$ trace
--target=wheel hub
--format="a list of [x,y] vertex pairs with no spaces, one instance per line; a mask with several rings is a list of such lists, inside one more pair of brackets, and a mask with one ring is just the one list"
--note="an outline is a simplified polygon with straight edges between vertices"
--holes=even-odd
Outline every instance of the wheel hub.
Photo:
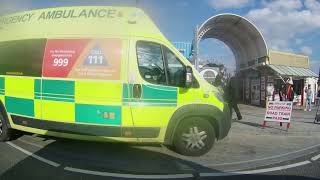
[[204,141],[207,137],[207,135],[205,131],[203,131],[199,132],[198,127],[192,127],[189,129],[189,133],[183,133],[182,138],[182,139],[185,143],[187,149],[201,149],[206,146],[205,145]]

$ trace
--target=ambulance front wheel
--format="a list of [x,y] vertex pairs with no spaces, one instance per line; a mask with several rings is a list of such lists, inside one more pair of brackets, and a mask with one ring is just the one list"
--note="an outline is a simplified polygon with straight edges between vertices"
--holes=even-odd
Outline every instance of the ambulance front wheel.
[[7,122],[2,113],[0,113],[0,142],[2,142],[10,140],[13,136],[14,132],[13,134],[13,130],[8,127]]
[[216,139],[214,127],[212,125],[208,120],[198,117],[193,117],[191,118],[185,119],[180,122],[176,130],[174,137],[173,143],[175,150],[179,153],[183,155],[190,156],[200,156],[206,154],[212,147]]

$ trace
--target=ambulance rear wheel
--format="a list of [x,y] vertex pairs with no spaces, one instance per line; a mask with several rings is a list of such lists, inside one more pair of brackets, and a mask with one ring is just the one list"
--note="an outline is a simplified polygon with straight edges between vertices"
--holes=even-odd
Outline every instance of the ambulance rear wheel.
[[2,113],[0,113],[0,141],[2,142],[7,141],[11,139],[13,135],[13,130],[11,129],[7,126],[7,122]]
[[205,119],[198,117],[193,117],[191,118],[185,119],[180,122],[176,130],[174,137],[173,143],[175,150],[179,153],[183,155],[190,156],[200,156],[206,154],[212,147],[214,143],[216,138],[214,128],[210,122]]

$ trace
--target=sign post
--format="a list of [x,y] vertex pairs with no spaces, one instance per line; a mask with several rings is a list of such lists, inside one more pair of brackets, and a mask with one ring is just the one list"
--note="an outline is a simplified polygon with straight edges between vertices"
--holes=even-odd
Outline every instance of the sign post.
[[320,67],[319,69],[319,73],[318,82],[318,86],[320,86]]
[[287,123],[287,131],[290,127],[290,126],[292,110],[293,103],[289,101],[269,101],[266,108],[266,112],[264,120],[262,126],[262,128],[265,128],[267,122],[279,122],[280,124],[281,127],[282,125],[282,123]]
[[198,60],[199,50],[198,48],[199,42],[198,38],[199,34],[198,24],[195,29],[194,35],[195,35],[193,43],[193,59],[195,64],[194,65],[197,71],[199,71],[199,58]]

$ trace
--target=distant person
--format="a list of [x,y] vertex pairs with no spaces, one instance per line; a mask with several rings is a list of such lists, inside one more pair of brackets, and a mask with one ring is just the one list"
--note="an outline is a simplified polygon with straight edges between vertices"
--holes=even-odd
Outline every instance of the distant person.
[[242,116],[238,107],[237,103],[238,99],[238,95],[237,91],[239,86],[238,85],[238,81],[235,77],[231,77],[227,84],[227,85],[225,89],[225,96],[226,100],[229,104],[229,107],[231,115],[232,115],[232,110],[233,108],[237,116],[237,120],[241,120],[242,118]]
[[292,85],[293,87],[293,82],[292,78],[289,78],[289,80],[287,82],[286,98],[287,101],[293,101],[294,99],[294,91]]
[[291,85],[290,92],[289,101],[294,101],[295,94],[294,89]]
[[283,84],[279,90],[278,89],[279,97],[280,101],[285,101],[286,98],[285,95],[284,91],[285,87]]
[[306,98],[306,107],[305,111],[311,111],[312,96],[312,91],[311,86],[309,83],[308,86],[305,90]]
[[224,77],[225,73],[224,66],[220,66],[219,69],[218,75],[216,77],[214,82],[214,86],[221,88],[222,90],[224,89],[226,85],[226,81]]
[[271,84],[270,83],[267,87],[267,100],[269,101],[273,101],[274,99],[274,86]]
[[274,90],[273,100],[276,101],[280,101],[280,96],[279,92],[280,94],[280,89],[278,88],[275,92]]
[[317,105],[320,105],[320,86],[318,86],[317,97]]

